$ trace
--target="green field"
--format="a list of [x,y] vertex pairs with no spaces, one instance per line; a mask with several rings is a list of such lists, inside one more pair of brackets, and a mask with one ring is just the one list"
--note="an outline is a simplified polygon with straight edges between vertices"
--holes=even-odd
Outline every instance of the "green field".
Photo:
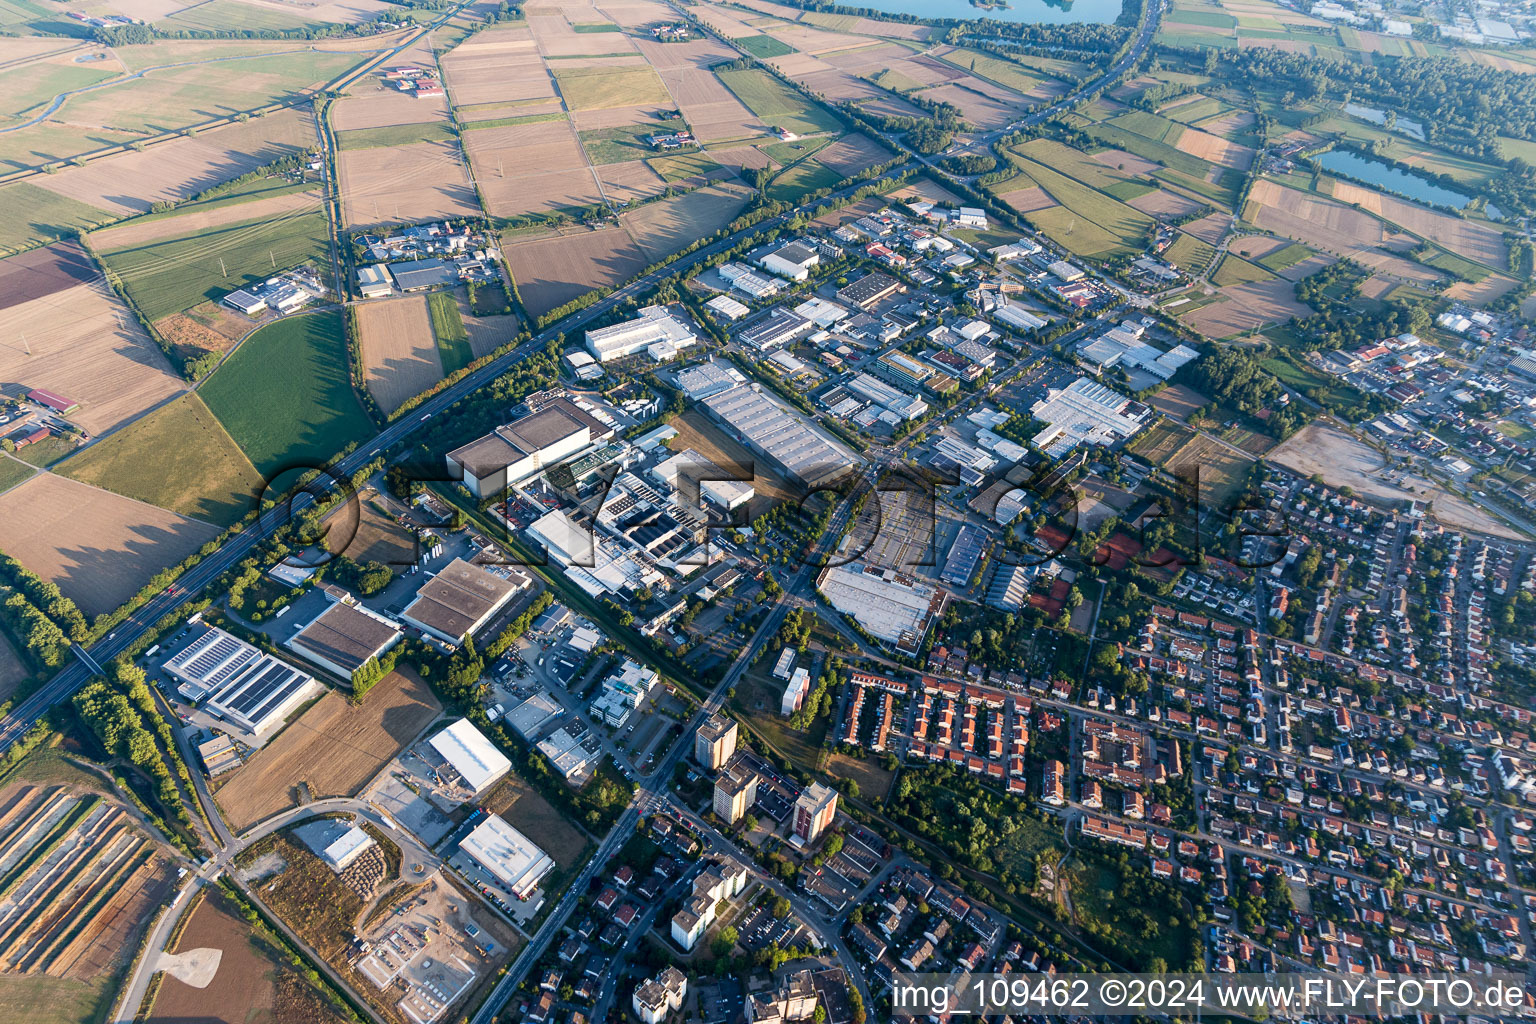
[[757,147],[765,156],[786,167],[796,163],[812,155],[835,140],[826,136],[816,138],[804,138],[794,141],[773,143]]
[[253,508],[262,488],[262,477],[196,393],[186,395],[107,436],[56,469],[64,476],[221,526],[231,525]]
[[1192,25],[1204,28],[1225,29],[1235,29],[1238,23],[1235,17],[1224,12],[1216,11],[1191,10],[1176,7],[1165,17],[1165,22],[1174,25]]
[[1421,263],[1447,272],[1460,279],[1474,283],[1479,282],[1490,276],[1491,272],[1488,268],[1442,249],[1435,248],[1433,255],[1420,259]]
[[423,123],[391,126],[336,132],[337,144],[341,150],[359,150],[363,149],[401,146],[423,142],[440,142],[449,141],[457,137],[451,125],[443,120]]
[[721,170],[721,165],[706,153],[701,151],[676,154],[654,158],[647,161],[648,165],[667,182],[675,182]]
[[463,368],[473,361],[474,357],[456,298],[452,292],[435,292],[428,296],[429,308],[433,330],[444,374],[449,375]]
[[788,202],[798,202],[801,197],[817,190],[834,186],[843,179],[840,173],[814,160],[806,160],[783,171],[773,179],[764,192],[769,199]]
[[209,2],[194,5],[161,20],[159,24],[170,30],[180,29],[225,32],[233,30],[280,30],[322,25],[320,21],[299,17],[297,7],[293,16],[278,10],[241,3],[236,0],[209,0]]
[[766,35],[746,36],[735,41],[737,45],[759,59],[768,59],[796,52],[791,46],[772,36]]
[[511,126],[534,123],[565,120],[567,116],[564,112],[552,112],[514,116],[475,121],[465,121],[462,125],[462,130],[466,131],[490,128]]
[[1255,261],[1265,269],[1278,273],[1304,261],[1312,255],[1312,250],[1305,246],[1297,243],[1292,243]]
[[1203,272],[1215,255],[1214,247],[1195,237],[1181,232],[1173,243],[1163,254],[1163,258],[1191,275],[1198,275]]
[[1039,80],[1023,68],[1004,58],[978,51],[961,48],[948,54],[942,58],[945,62],[964,69],[982,78],[1020,93],[1029,93],[1039,85]]
[[1158,191],[1158,187],[1150,183],[1132,180],[1125,180],[1106,187],[1102,190],[1114,198],[1125,202]]
[[870,82],[882,88],[900,93],[915,91],[925,87],[922,83],[891,69],[883,69],[871,75],[866,76]]
[[583,110],[651,104],[671,104],[671,98],[655,71],[649,67],[598,67],[556,68],[554,74],[561,94],[569,110]]
[[586,34],[621,32],[621,28],[616,24],[609,22],[584,22],[582,23],[575,23],[571,26],[575,32]]
[[15,457],[39,468],[47,467],[75,451],[78,447],[74,440],[59,434],[52,434],[47,438],[28,445],[14,453]]
[[1107,123],[1152,140],[1173,145],[1184,130],[1184,126],[1175,121],[1147,111],[1134,110],[1113,118]]
[[327,217],[320,207],[269,219],[255,220],[204,230],[189,236],[108,251],[101,254],[102,262],[119,278],[146,318],[153,321],[209,300],[217,300],[233,290],[262,281],[274,272],[324,259],[328,251]]
[[86,64],[62,64],[32,63],[0,74],[0,87],[5,88],[10,98],[4,102],[6,111],[24,117],[52,101],[58,94],[87,87],[117,76],[121,71],[115,63],[109,60]]
[[198,394],[261,474],[268,480],[292,468],[324,465],[344,446],[371,436],[376,430],[352,391],[342,316],[336,310],[286,317],[254,332],[201,387]]
[[116,220],[116,215],[54,193],[29,182],[18,182],[0,188],[0,205],[13,211],[13,215],[0,219],[0,254],[14,252],[53,242],[73,234],[78,229],[95,227]]
[[1218,287],[1273,280],[1275,276],[1259,266],[1230,253],[1225,256],[1210,277],[1211,282]]
[[1086,130],[1089,135],[1108,146],[1121,149],[1195,178],[1203,179],[1210,171],[1213,165],[1190,154],[1185,153],[1172,146],[1110,123],[1089,126]]
[[644,141],[646,137],[655,134],[664,134],[686,128],[685,124],[680,118],[602,129],[590,129],[579,132],[579,137],[588,158],[596,166],[630,161],[655,156],[657,152]]
[[[1089,256],[1134,252],[1141,248],[1153,223],[1152,218],[1107,195],[1035,161],[1017,156],[1021,169],[1058,202],[1062,207],[1026,213],[1025,218],[1075,254]],[[1098,230],[1087,229],[1085,222]]]
[[7,490],[33,475],[34,468],[8,456],[0,456],[0,492]]
[[785,128],[800,134],[837,131],[842,127],[835,117],[764,71],[753,69],[720,71],[718,76],[731,92],[758,117],[771,126]]
[[[1126,183],[1127,175],[1085,153],[1049,139],[1037,139],[1014,148],[1012,152],[1027,159],[1043,164],[1073,178],[1089,187],[1107,191],[1109,187]],[[1155,189],[1149,186],[1141,194]]]

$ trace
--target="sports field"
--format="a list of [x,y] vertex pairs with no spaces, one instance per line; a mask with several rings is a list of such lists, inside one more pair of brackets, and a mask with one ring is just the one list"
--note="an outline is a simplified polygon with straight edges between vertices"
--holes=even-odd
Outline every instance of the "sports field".
[[253,508],[263,486],[260,475],[196,393],[189,393],[104,438],[57,467],[57,472],[80,481],[220,526],[230,526]]
[[371,436],[375,429],[351,389],[342,317],[338,311],[324,311],[283,318],[253,333],[201,387],[199,394],[259,472],[269,479],[287,468],[324,466],[344,445]]
[[231,291],[262,281],[273,273],[322,259],[328,250],[326,216],[317,204],[275,217],[246,220],[215,229],[200,229],[188,235],[102,252],[102,261],[117,275],[146,318],[155,320],[190,308],[206,300],[218,300]]

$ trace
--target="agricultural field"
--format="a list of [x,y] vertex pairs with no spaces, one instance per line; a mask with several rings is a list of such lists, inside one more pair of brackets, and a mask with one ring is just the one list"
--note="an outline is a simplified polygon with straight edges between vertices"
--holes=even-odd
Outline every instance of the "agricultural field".
[[843,180],[843,175],[814,159],[806,159],[777,174],[770,183],[766,191],[768,198],[779,201],[795,203],[801,201],[806,196],[821,189],[833,187]]
[[1016,155],[1020,168],[1058,205],[1040,208],[1022,213],[1026,220],[1073,253],[1082,256],[1105,256],[1139,251],[1153,224],[1151,217],[1103,193],[1033,160]]
[[89,229],[116,219],[121,213],[107,211],[50,191],[28,181],[20,181],[0,187],[0,204],[9,209],[29,211],[27,217],[7,218],[0,225],[0,256],[22,251],[37,245],[53,243],[83,229]]
[[622,216],[621,222],[652,263],[710,234],[730,222],[745,205],[748,197],[743,189],[734,185],[716,184],[689,192],[683,195],[649,204]]
[[1183,479],[1191,479],[1199,472],[1201,500],[1212,507],[1226,508],[1231,499],[1241,491],[1247,482],[1254,463],[1252,458],[1223,442],[1204,434],[1199,434],[1190,438],[1162,463],[1163,468]]
[[1211,283],[1219,287],[1252,283],[1273,280],[1274,276],[1265,269],[1234,254],[1227,253],[1210,276]]
[[221,527],[232,525],[253,509],[263,489],[263,479],[197,394],[188,393],[104,438],[59,465],[56,471],[66,477]]
[[[146,318],[155,321],[208,301],[218,301],[232,291],[265,280],[274,272],[304,265],[323,266],[329,251],[327,220],[317,194],[306,192],[290,197],[230,205],[190,215],[183,224],[180,217],[101,233],[114,248],[98,248],[103,263],[117,278]],[[142,238],[152,234],[157,238],[121,245],[124,238]]]
[[183,390],[184,384],[127,308],[108,287],[88,257],[77,244],[63,243],[0,260],[0,379],[10,395],[22,388],[40,387],[53,390],[80,403],[82,409],[71,417],[89,432],[100,433],[120,425]]
[[344,554],[360,563],[376,561],[391,567],[405,567],[419,564],[417,537],[391,517],[378,494],[370,489],[358,494],[358,501],[342,504],[327,522],[326,548],[334,554]]
[[202,398],[256,468],[266,477],[297,466],[323,466],[345,445],[372,435],[374,427],[352,391],[341,313],[328,311],[286,317],[254,332],[199,389]]
[[1215,249],[1207,243],[1186,234],[1180,233],[1176,239],[1163,254],[1164,259],[1189,274],[1198,275],[1204,272],[1215,255]]
[[561,871],[568,872],[580,866],[590,841],[585,834],[514,771],[505,777],[481,799],[480,805],[502,818],[525,835],[537,838],[538,845],[555,861]]
[[770,126],[785,128],[801,135],[840,131],[843,126],[832,115],[766,73],[756,69],[721,71],[716,76],[754,115]]
[[655,71],[649,67],[619,67],[603,66],[570,68],[556,65],[553,70],[558,87],[568,109],[575,111],[670,103],[671,98]]
[[571,123],[561,120],[485,128],[465,133],[464,144],[490,215],[500,217],[541,214],[598,204],[602,197]]
[[1473,220],[1436,211],[1384,193],[1337,179],[1331,188],[1334,198],[1380,217],[1465,258],[1490,266],[1503,267],[1508,266],[1508,247],[1499,228]]
[[276,1024],[339,1024],[346,1019],[330,1006],[327,998],[300,975],[288,961],[287,954],[252,932],[252,927],[238,916],[238,907],[215,889],[208,889],[194,908],[171,954],[173,958],[193,950],[217,950],[220,954],[211,979],[200,985],[188,984],[176,975],[181,974],[201,983],[205,979],[179,966],[166,969],[146,1024],[181,1024],[192,1020],[235,1024],[252,1018]]
[[1219,289],[1217,300],[1192,308],[1168,308],[1185,323],[1207,337],[1224,338],[1289,322],[1294,317],[1310,315],[1311,309],[1295,300],[1293,282],[1273,278],[1267,280],[1233,283]]
[[675,131],[684,127],[684,121],[676,118],[661,118],[638,123],[579,131],[579,140],[588,160],[594,165],[603,165],[628,162],[655,156],[656,152],[644,140],[647,135]]
[[708,154],[703,152],[694,152],[658,157],[647,162],[649,167],[666,182],[683,182],[696,178],[702,179],[723,171],[723,167]]
[[1259,179],[1255,183],[1243,212],[1244,219],[1264,229],[1286,238],[1303,243],[1319,253],[1350,258],[1375,269],[1414,281],[1433,283],[1440,275],[1395,254],[1416,247],[1417,239],[1405,233],[1389,231],[1375,216],[1351,206],[1296,190],[1266,179]]
[[573,232],[504,245],[503,252],[528,312],[537,317],[596,288],[617,286],[645,268],[649,261],[627,231],[621,227],[594,230],[578,229]]
[[198,521],[50,473],[43,473],[0,495],[0,519],[7,521],[6,551],[37,574],[56,583],[89,617],[110,612],[129,599],[161,569],[174,565],[218,535],[219,529]]
[[428,142],[451,142],[455,137],[455,133],[445,121],[424,122],[376,127],[337,132],[337,144],[342,151],[384,147],[395,147]]
[[277,813],[298,805],[297,787],[305,782],[313,798],[356,795],[385,765],[410,744],[443,710],[427,685],[409,669],[400,669],[381,679],[358,705],[337,691],[329,692],[252,756],[219,787],[215,799],[233,829],[240,833]]
[[168,850],[146,835],[124,806],[74,786],[13,784],[0,793],[0,880],[7,895],[0,897],[0,1017],[45,1023],[89,1020],[104,1012],[116,992],[115,982],[131,958],[138,936],[170,892],[175,867]]
[[478,200],[468,178],[465,161],[456,141],[418,143],[391,148],[372,148],[340,152],[338,158],[343,220],[348,227],[479,216]]
[[474,359],[456,295],[449,292],[436,292],[429,296],[428,301],[432,331],[444,374],[451,374],[469,365]]
[[358,343],[361,347],[368,389],[385,413],[392,413],[404,402],[442,379],[444,371],[433,336],[432,321],[428,314],[428,299],[417,295],[362,303],[353,307]]

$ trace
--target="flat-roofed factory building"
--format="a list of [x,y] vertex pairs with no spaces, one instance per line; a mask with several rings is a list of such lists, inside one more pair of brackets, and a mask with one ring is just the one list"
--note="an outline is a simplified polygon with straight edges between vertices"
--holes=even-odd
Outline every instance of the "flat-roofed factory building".
[[736,387],[707,397],[701,404],[737,440],[768,460],[792,479],[812,490],[835,482],[854,470],[860,463],[859,457],[849,448],[806,423],[781,402],[753,383]]
[[164,664],[165,672],[178,682],[181,694],[189,701],[200,702],[202,711],[254,736],[281,724],[288,714],[321,688],[314,678],[297,668],[217,628],[204,626],[195,639]]
[[447,470],[454,479],[460,479],[476,498],[498,493],[584,450],[594,443],[612,438],[615,430],[566,398],[556,398],[535,411],[497,428],[490,433],[447,454],[446,459]]
[[345,601],[334,602],[285,642],[285,646],[307,660],[349,681],[355,672],[373,660],[381,657],[403,638],[403,633],[395,624],[378,614]]
[[494,572],[482,566],[456,558],[420,588],[412,601],[401,614],[402,620],[447,643],[457,644],[479,631],[518,593],[532,584],[531,578],[521,571],[501,566]]
[[468,719],[459,719],[432,737],[430,745],[458,775],[468,790],[475,795],[483,793],[510,771],[511,763]]
[[460,851],[482,869],[503,889],[519,900],[526,900],[536,891],[539,882],[556,866],[552,858],[520,832],[495,814],[488,814],[460,843]]

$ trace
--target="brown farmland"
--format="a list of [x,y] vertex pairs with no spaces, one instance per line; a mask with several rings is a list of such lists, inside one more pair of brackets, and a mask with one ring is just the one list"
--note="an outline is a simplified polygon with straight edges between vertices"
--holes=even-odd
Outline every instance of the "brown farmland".
[[480,215],[480,209],[455,142],[422,142],[400,146],[341,151],[339,159],[344,221],[350,227]]
[[1295,300],[1293,283],[1281,279],[1226,286],[1220,290],[1225,300],[1204,305],[1182,317],[1187,324],[1207,337],[1224,338],[1264,326],[1287,322],[1294,317],[1310,315],[1311,309]]
[[365,368],[368,389],[385,412],[390,414],[408,399],[422,392],[442,378],[443,371],[434,336],[425,296],[416,295],[381,301],[364,302],[353,307]]
[[711,234],[731,221],[747,202],[747,196],[740,187],[716,184],[669,199],[646,205],[634,212],[623,215],[621,221],[653,262],[685,247],[698,239]]
[[1508,265],[1508,249],[1500,230],[1487,225],[1425,208],[1414,203],[1345,181],[1334,181],[1333,194],[1336,199],[1380,216],[1426,239],[1431,240],[1457,254],[1481,263],[1502,267]]
[[624,228],[615,227],[554,236],[506,245],[503,251],[525,305],[533,316],[539,316],[595,288],[616,286],[642,270],[649,262]]
[[425,683],[409,669],[400,669],[378,682],[359,706],[332,690],[249,759],[217,792],[217,802],[234,830],[243,831],[274,814],[298,805],[297,788],[305,782],[313,798],[354,795],[441,713],[441,706]]
[[849,177],[891,157],[890,151],[862,134],[851,134],[816,153],[816,161],[836,171],[845,177]]
[[0,496],[0,520],[6,523],[4,550],[40,576],[53,582],[89,616],[110,612],[134,595],[156,572],[183,559],[219,533],[214,527],[156,507],[45,472]]
[[245,221],[281,219],[286,215],[318,207],[321,201],[320,191],[311,190],[233,204],[221,205],[173,216],[135,221],[90,233],[91,242],[97,252],[142,245],[166,239],[193,235],[199,232]]

